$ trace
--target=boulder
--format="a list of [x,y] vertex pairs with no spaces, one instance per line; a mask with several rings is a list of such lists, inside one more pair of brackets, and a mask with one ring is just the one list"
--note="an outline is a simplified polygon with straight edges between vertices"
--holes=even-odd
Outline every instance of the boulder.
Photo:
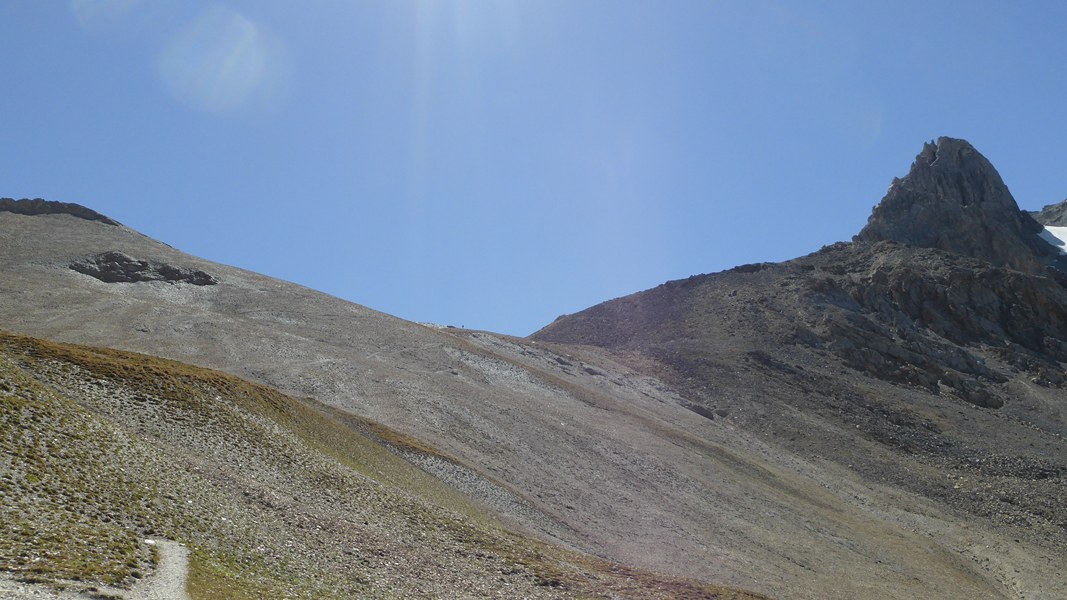
[[107,283],[128,283],[148,281],[163,281],[173,283],[189,283],[200,286],[217,284],[219,280],[202,270],[187,269],[161,263],[137,259],[118,251],[110,251],[71,264],[70,268],[76,271],[96,278]]

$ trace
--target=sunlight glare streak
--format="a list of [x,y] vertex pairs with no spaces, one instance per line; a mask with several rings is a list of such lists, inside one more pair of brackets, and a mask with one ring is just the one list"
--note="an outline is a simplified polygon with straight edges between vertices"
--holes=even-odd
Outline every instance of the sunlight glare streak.
[[69,4],[70,9],[80,26],[85,30],[91,32],[99,32],[110,29],[124,19],[142,0],[71,0]]
[[[417,0],[412,4],[413,12],[414,42],[411,72],[413,91],[410,100],[409,142],[411,175],[409,179],[411,196],[420,202],[425,190],[427,156],[434,140],[431,125],[443,97],[465,97],[468,103],[480,101],[480,93],[471,82],[479,64],[492,58],[498,60],[501,54],[515,45],[519,36],[520,17],[518,3],[508,0],[493,2],[478,2],[474,0]],[[455,81],[456,73],[466,77],[462,87]],[[412,210],[423,210],[419,202]],[[450,74],[453,79],[446,81],[445,74]]]
[[452,26],[454,35],[458,43],[468,46],[479,44],[507,47],[513,45],[518,37],[519,21],[518,4],[514,2],[479,2],[472,0],[456,0],[452,6]]
[[204,13],[189,27],[176,36],[160,55],[157,65],[160,78],[176,99],[187,106],[211,113],[222,113],[248,104],[253,100],[270,103],[278,99],[288,73],[286,57],[280,45],[268,37],[261,28],[243,15],[227,8],[213,7]]
[[429,115],[432,99],[433,61],[437,42],[435,29],[437,20],[437,2],[425,0],[415,3],[414,63],[412,73],[414,83],[410,109],[411,121],[409,128],[410,144],[410,197],[416,202],[416,206],[412,207],[412,212],[422,212],[421,199],[425,191],[423,185],[426,173],[426,160],[429,131]]

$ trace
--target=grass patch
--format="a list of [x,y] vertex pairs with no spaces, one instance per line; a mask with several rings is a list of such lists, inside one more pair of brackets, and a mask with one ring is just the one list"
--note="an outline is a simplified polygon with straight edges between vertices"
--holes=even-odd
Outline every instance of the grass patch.
[[188,591],[195,600],[281,598],[407,597],[405,590],[433,589],[440,579],[477,580],[489,590],[506,576],[519,598],[523,588],[569,597],[752,598],[742,593],[636,571],[507,532],[466,497],[396,455],[390,448],[423,453],[457,463],[419,440],[372,421],[225,374],[151,356],[44,341],[0,332],[0,569],[47,581],[68,580],[128,587],[139,574],[151,572],[153,557],[142,537],[168,537],[191,548]]
[[249,571],[232,560],[202,551],[195,551],[190,553],[189,564],[189,576],[187,582],[187,591],[193,600],[260,600],[266,598],[285,598],[290,594],[278,586],[264,583],[262,580],[251,577]]

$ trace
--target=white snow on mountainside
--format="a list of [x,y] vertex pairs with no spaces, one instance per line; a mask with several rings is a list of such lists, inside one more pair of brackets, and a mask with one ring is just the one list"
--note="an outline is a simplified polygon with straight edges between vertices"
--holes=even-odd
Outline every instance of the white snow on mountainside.
[[1061,254],[1067,254],[1067,227],[1059,226],[1046,226],[1038,235],[1045,241],[1057,248]]

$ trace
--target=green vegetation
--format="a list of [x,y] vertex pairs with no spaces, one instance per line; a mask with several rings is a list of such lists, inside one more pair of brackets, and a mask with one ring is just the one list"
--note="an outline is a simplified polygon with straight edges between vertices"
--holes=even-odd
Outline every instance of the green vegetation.
[[456,594],[543,597],[734,597],[732,591],[641,573],[583,555],[554,548],[505,531],[488,514],[454,490],[399,457],[391,448],[452,460],[409,436],[307,399],[297,399],[232,376],[150,356],[60,344],[0,332],[0,570],[20,578],[85,589],[101,586],[129,587],[153,570],[156,557],[144,538],[163,537],[180,541],[191,550],[188,590],[194,599],[377,597],[438,597]]
[[113,430],[64,397],[52,392],[25,375],[8,360],[0,360],[0,380],[4,381],[0,395],[0,449],[4,455],[0,475],[0,568],[35,578],[85,580],[120,584],[143,570],[150,559],[147,549],[141,547],[137,533],[124,525],[146,523],[145,502],[155,491],[149,486],[133,482],[111,459],[122,456],[121,433]]

